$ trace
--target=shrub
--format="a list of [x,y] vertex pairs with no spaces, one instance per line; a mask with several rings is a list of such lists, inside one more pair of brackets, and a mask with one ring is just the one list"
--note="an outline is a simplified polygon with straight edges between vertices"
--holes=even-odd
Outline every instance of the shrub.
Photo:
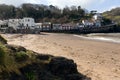
[[21,51],[16,53],[15,58],[18,62],[25,61],[27,60],[29,56],[25,53],[27,52]]

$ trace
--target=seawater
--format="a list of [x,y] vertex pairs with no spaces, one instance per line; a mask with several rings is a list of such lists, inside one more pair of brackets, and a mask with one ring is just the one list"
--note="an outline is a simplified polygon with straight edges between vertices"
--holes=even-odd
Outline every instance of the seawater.
[[92,33],[94,34],[81,35],[75,35],[73,36],[79,37],[85,39],[97,40],[111,42],[120,43],[120,33]]

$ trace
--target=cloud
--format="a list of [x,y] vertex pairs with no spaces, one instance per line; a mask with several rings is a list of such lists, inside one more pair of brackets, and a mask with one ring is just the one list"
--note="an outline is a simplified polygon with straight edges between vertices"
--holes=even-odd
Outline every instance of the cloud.
[[23,3],[33,3],[37,4],[41,3],[41,0],[0,0],[0,4],[5,4],[18,6],[22,4]]
[[85,8],[91,5],[95,2],[97,1],[95,0],[48,0],[48,3],[54,5],[58,6],[62,8],[66,6],[70,6],[74,5],[79,6],[80,4],[80,6]]
[[[74,5],[79,6],[80,5],[82,7],[86,8],[92,5],[97,2],[99,1],[97,0],[0,0],[0,4],[4,4],[2,3],[7,4],[11,4],[17,6],[23,3],[29,3],[42,4],[46,4],[51,5],[49,4],[55,5],[61,8],[65,7],[66,6],[70,6]],[[104,2],[106,0],[99,0],[100,2]]]
[[45,0],[48,2],[49,6],[50,4],[55,5],[61,8],[65,7],[66,6],[73,6],[71,5],[80,6],[83,8],[91,8],[89,7],[96,5],[94,6],[101,4],[105,2],[107,0],[98,0],[100,1],[96,0]]
[[27,1],[23,0],[0,0],[0,4],[4,4],[13,5],[17,6]]
[[103,3],[107,0],[100,0],[100,3]]
[[119,6],[115,5],[112,5],[114,6],[111,6],[108,10],[114,9],[115,8]]

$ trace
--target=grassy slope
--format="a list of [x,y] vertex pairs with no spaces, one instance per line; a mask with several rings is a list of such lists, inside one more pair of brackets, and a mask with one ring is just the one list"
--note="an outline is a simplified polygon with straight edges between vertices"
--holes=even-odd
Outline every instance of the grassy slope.
[[112,11],[107,11],[103,13],[103,16],[116,22],[120,25],[120,7],[116,8],[111,10]]

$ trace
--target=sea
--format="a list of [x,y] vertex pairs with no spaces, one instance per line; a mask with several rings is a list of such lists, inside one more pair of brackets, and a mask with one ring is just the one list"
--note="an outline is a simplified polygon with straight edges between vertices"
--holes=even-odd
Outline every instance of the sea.
[[120,43],[120,33],[91,33],[93,34],[81,35],[75,35],[73,36],[79,37],[85,39],[96,40],[108,42]]

